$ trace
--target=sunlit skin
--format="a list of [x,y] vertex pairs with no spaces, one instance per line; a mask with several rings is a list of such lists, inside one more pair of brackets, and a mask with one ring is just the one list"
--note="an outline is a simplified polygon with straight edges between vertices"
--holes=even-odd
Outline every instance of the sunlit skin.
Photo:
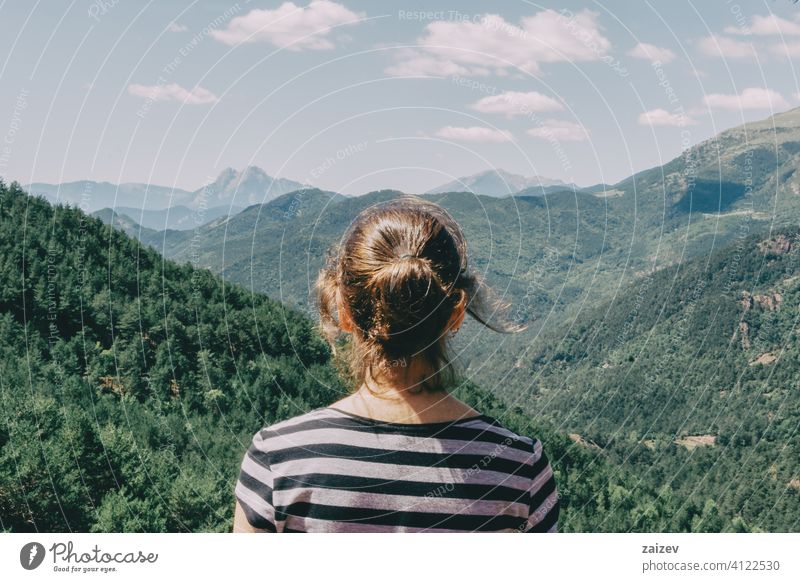
[[[445,422],[478,415],[476,410],[446,392],[431,392],[413,389],[427,372],[421,369],[413,359],[408,366],[391,368],[378,375],[370,375],[357,391],[331,405],[343,411],[381,421],[414,424]],[[234,515],[233,533],[259,533],[264,531],[251,526],[237,500]],[[447,333],[456,333],[463,323],[466,311],[464,302],[456,306],[450,318],[447,328]],[[348,334],[353,333],[354,325],[343,302],[338,301],[339,325],[341,331]]]
[[237,499],[234,514],[233,533],[266,533],[265,530],[254,528],[248,521],[240,504]]

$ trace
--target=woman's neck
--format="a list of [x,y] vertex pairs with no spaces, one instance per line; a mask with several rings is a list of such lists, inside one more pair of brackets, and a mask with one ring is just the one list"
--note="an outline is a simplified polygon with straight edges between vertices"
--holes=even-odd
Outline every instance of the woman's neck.
[[392,377],[374,378],[369,375],[356,392],[335,403],[333,407],[353,414],[387,422],[418,424],[450,421],[478,415],[479,413],[444,390],[436,391],[425,390],[421,381],[408,382],[410,376],[406,374],[402,378]]

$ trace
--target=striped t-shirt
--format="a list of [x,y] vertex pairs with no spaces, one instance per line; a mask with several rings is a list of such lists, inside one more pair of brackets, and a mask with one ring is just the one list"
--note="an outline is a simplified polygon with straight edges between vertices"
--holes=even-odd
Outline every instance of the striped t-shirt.
[[326,407],[259,430],[244,457],[235,493],[251,526],[273,532],[418,532],[489,531],[556,532],[559,504],[553,473],[540,441],[515,434],[490,417],[482,415],[444,423],[407,424],[383,422]]

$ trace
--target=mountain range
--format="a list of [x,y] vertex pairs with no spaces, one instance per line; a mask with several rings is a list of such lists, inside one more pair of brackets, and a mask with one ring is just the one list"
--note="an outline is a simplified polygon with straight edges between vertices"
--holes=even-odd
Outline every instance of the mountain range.
[[515,195],[525,191],[531,195],[544,194],[562,190],[574,190],[579,188],[575,185],[566,183],[560,180],[539,176],[528,177],[499,169],[491,169],[451,181],[436,187],[426,192],[428,194],[435,194],[453,192],[468,192],[485,196],[500,197]]
[[126,224],[133,225],[140,225],[146,229],[157,230],[188,230],[218,219],[236,214],[241,211],[242,207],[216,206],[209,208],[193,209],[182,205],[178,205],[162,210],[144,210],[119,206],[113,209],[109,208],[104,208],[91,214],[107,222],[112,214],[119,218],[123,218]]
[[130,183],[114,184],[106,182],[80,181],[59,184],[33,183],[24,186],[31,194],[44,196],[50,202],[68,204],[79,207],[91,213],[108,208],[119,214],[124,214],[147,228],[185,230],[226,215],[235,214],[245,207],[254,204],[266,202],[289,192],[303,188],[304,184],[283,178],[273,178],[256,166],[249,166],[241,171],[226,167],[215,180],[194,191],[143,183]]
[[[602,185],[591,192],[564,190],[530,195],[526,189],[514,197],[463,196],[462,192],[426,195],[446,207],[462,223],[471,244],[474,265],[511,300],[518,301],[531,295],[530,286],[536,286],[535,301],[525,307],[525,319],[538,319],[554,307],[557,311],[573,309],[618,294],[625,286],[651,272],[721,248],[743,235],[791,223],[800,213],[800,189],[796,171],[800,149],[800,108],[757,122],[734,128],[698,145],[663,166],[646,170],[612,185]],[[308,304],[311,276],[322,263],[326,251],[360,210],[403,193],[387,189],[352,198],[306,188],[187,232],[167,232],[156,237],[159,250],[180,261],[192,255],[198,265],[301,307]],[[291,264],[281,265],[281,257],[292,257]]]
[[[147,183],[124,183],[118,184],[85,180],[58,184],[33,183],[23,186],[31,194],[43,196],[51,202],[79,206],[91,213],[109,208],[120,214],[124,214],[147,228],[184,230],[195,227],[223,216],[236,214],[245,207],[268,202],[289,192],[312,187],[286,178],[274,178],[256,166],[249,166],[241,171],[226,167],[213,182],[193,191]],[[433,189],[427,193],[467,192],[495,197],[544,194],[562,190],[577,190],[578,186],[555,179],[538,176],[528,177],[498,169],[492,169],[452,181]]]

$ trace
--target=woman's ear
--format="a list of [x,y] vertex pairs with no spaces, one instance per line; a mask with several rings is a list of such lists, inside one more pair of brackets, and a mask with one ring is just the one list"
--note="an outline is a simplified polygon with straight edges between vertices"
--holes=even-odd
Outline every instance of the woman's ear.
[[342,332],[347,333],[352,333],[354,329],[354,323],[350,314],[344,302],[341,294],[337,288],[336,295],[336,300],[338,317],[339,327]]

